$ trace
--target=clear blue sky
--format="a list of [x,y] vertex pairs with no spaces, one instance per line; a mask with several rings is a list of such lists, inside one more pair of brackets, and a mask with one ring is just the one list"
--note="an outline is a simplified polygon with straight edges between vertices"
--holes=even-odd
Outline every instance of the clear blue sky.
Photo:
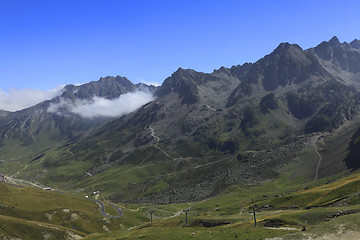
[[98,80],[101,76],[116,75],[125,76],[135,83],[144,81],[161,83],[179,67],[192,69],[209,73],[222,66],[229,67],[246,62],[253,62],[271,52],[281,42],[297,43],[305,49],[315,46],[322,41],[328,40],[336,34],[341,42],[360,38],[360,1],[318,1],[314,0],[292,1],[247,1],[223,0],[219,1],[203,0],[168,0],[164,1],[150,0],[144,1],[130,0],[0,0],[0,89],[6,92],[13,88],[18,89],[29,88],[47,90],[62,84],[81,83]]

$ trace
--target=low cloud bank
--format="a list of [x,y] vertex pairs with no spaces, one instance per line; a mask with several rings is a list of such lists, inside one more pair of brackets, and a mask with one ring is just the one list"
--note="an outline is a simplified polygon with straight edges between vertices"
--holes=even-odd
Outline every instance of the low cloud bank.
[[161,84],[157,82],[150,82],[143,80],[141,80],[142,83],[148,85],[149,86],[153,85],[153,86],[157,87],[161,86]]
[[61,90],[64,86],[59,86],[59,87],[51,90],[45,91],[34,89],[12,89],[7,93],[0,89],[0,110],[12,111],[16,111],[24,109],[35,105],[43,101],[51,99],[61,94]]
[[141,106],[153,100],[155,98],[151,93],[142,91],[136,91],[134,92],[128,93],[120,95],[118,98],[110,100],[105,98],[98,97],[94,97],[90,100],[78,100],[72,101],[67,99],[63,99],[58,103],[54,103],[49,105],[48,112],[51,112],[61,114],[61,110],[66,110],[79,115],[86,118],[103,117],[115,117],[124,115],[129,113],[135,110]]

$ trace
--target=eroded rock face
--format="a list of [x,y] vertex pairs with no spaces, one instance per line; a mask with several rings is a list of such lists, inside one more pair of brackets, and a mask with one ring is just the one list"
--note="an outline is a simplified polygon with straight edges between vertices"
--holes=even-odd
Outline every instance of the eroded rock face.
[[203,74],[196,72],[192,70],[186,70],[179,68],[178,70],[165,80],[161,88],[158,90],[157,95],[160,97],[164,96],[169,93],[174,92],[178,94],[182,104],[193,104],[198,102],[199,98],[197,84],[202,80]]
[[331,62],[335,66],[343,70],[348,71],[354,74],[360,72],[360,64],[359,66],[360,56],[359,47],[360,45],[359,40],[353,40],[350,44],[346,43],[340,43],[336,37],[334,37],[328,42],[323,42],[313,49],[313,51],[320,59]]
[[298,119],[303,119],[313,115],[315,112],[317,108],[317,103],[308,98],[304,97],[301,97],[296,94],[291,92],[286,96],[289,109],[292,114]]
[[270,108],[271,110],[277,109],[279,108],[277,100],[274,93],[270,93],[262,98],[260,104],[260,108],[262,113],[268,113]]

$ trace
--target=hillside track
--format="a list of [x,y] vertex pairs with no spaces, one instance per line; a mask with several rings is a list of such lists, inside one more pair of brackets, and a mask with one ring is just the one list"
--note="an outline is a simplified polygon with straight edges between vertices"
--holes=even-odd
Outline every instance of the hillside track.
[[87,234],[78,230],[73,229],[62,226],[49,223],[40,222],[36,221],[19,218],[10,216],[2,215],[0,215],[0,220],[7,222],[14,222],[29,226],[34,226],[32,225],[38,226],[44,228],[54,229],[55,230],[62,231],[75,234],[75,235],[79,236],[79,240],[81,237],[85,237]]
[[319,157],[318,162],[316,166],[314,179],[313,179],[314,181],[318,180],[319,173],[319,169],[321,165],[322,159],[322,157],[318,150],[317,145],[317,140],[313,142],[314,147],[315,151],[318,156]]
[[150,135],[155,139],[156,139],[156,141],[155,145],[159,143],[160,139],[159,137],[155,135],[155,133],[154,129],[150,126],[149,127],[150,131],[151,131]]
[[156,148],[164,154],[164,155],[173,160],[177,160],[177,159],[171,156],[164,150],[158,146],[158,144],[160,140],[160,138],[159,137],[155,135],[155,130],[150,126],[149,125],[150,132],[151,130],[150,134],[156,141],[156,143],[152,145]]

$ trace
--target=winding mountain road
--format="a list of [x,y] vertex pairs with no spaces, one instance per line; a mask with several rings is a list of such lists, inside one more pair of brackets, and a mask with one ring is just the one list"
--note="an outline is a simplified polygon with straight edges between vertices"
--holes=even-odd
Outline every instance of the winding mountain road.
[[123,214],[122,210],[113,204],[111,203],[107,203],[116,209],[118,213],[118,215],[112,216],[114,215],[110,215],[105,212],[105,204],[102,202],[98,200],[92,200],[94,201],[98,204],[100,205],[100,213],[104,216],[108,218],[118,218],[123,216]]

